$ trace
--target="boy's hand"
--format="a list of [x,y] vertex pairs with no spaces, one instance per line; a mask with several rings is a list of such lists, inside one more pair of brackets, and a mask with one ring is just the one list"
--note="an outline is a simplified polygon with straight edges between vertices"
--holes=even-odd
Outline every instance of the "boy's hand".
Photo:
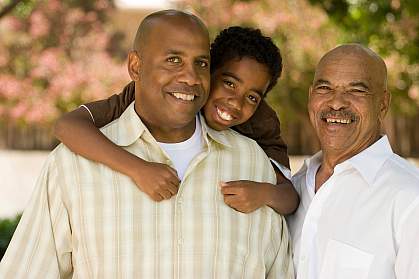
[[180,181],[177,174],[176,170],[167,165],[159,163],[151,162],[147,162],[141,159],[140,159],[132,166],[130,166],[131,170],[131,174],[130,176],[134,181],[138,188],[149,196],[153,200],[158,202],[164,200],[170,199],[172,196],[176,195]]
[[270,184],[266,183],[260,183],[251,181],[243,180],[238,180],[240,181],[221,182],[221,191],[224,196],[224,202],[229,206],[238,211],[245,213],[249,213],[257,209],[266,204],[269,196],[269,188]]

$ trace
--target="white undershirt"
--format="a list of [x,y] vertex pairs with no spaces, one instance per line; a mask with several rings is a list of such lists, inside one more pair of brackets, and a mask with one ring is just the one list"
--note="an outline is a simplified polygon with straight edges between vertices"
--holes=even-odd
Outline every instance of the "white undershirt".
[[166,152],[173,164],[177,172],[180,179],[183,179],[185,173],[188,166],[194,157],[203,151],[204,145],[201,126],[200,121],[198,116],[196,116],[196,122],[194,134],[188,139],[182,142],[176,143],[164,143],[158,142],[161,148]]

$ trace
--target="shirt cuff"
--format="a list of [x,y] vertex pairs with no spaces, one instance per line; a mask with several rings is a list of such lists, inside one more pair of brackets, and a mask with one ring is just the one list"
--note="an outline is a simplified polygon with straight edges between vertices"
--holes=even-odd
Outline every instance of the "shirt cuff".
[[290,169],[289,169],[281,164],[278,163],[278,162],[271,158],[269,158],[270,160],[279,170],[285,177],[286,178],[291,181],[291,173]]
[[78,107],[86,109],[88,113],[89,113],[94,124],[95,124],[95,121],[93,116],[91,112],[87,106],[85,105],[81,105]]

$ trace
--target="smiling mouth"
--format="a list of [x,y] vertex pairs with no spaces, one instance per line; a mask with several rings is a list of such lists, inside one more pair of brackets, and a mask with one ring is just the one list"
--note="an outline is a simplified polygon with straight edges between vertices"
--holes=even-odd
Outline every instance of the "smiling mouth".
[[329,124],[349,124],[353,122],[353,120],[351,119],[345,118],[347,119],[331,118],[323,118],[322,120],[328,123]]
[[177,99],[185,101],[190,101],[190,102],[194,100],[195,99],[195,95],[191,94],[187,94],[176,92],[170,92],[170,95],[174,96]]
[[232,115],[225,111],[220,109],[217,106],[216,109],[217,114],[222,120],[227,121],[231,121],[235,118]]

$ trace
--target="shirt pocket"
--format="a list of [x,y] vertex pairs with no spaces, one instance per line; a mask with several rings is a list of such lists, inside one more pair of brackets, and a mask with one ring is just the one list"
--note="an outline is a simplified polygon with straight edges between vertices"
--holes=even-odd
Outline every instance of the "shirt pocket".
[[319,278],[326,279],[351,279],[355,278],[360,279],[367,279],[373,261],[374,255],[366,252],[355,247],[335,240],[329,240],[327,245],[321,270]]

